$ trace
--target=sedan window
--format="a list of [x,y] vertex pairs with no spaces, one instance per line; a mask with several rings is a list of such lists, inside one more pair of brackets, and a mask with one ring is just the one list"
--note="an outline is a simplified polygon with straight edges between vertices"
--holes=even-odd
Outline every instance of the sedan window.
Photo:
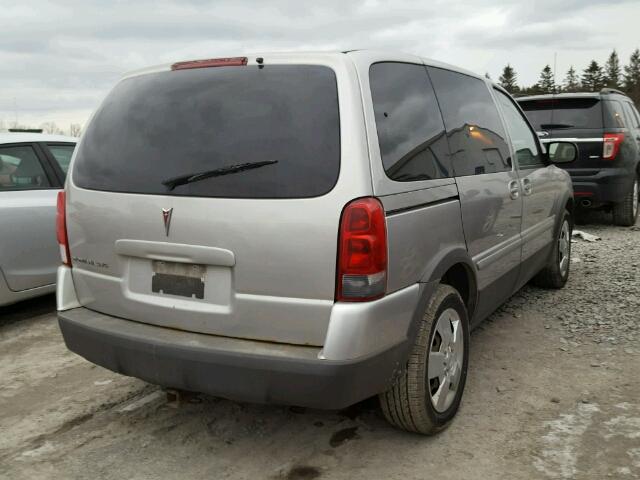
[[0,191],[9,190],[25,190],[47,188],[51,186],[49,181],[35,152],[30,145],[17,146],[0,147]]
[[58,164],[65,175],[67,174],[72,155],[76,145],[65,145],[47,144],[48,147],[55,160]]

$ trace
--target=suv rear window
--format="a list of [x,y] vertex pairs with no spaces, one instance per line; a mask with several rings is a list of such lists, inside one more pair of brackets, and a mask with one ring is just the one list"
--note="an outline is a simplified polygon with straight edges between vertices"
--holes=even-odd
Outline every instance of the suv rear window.
[[[273,65],[206,68],[153,73],[125,79],[114,88],[101,105],[83,136],[73,168],[73,180],[80,187],[104,191],[189,196],[239,198],[296,198],[320,196],[331,190],[337,181],[340,164],[340,141],[337,85],[334,72],[329,67],[305,65]],[[226,174],[206,175],[191,183],[167,186],[167,180],[227,168]],[[257,162],[263,164],[257,168],[229,168]]]
[[600,98],[556,98],[552,99],[531,100],[519,102],[533,127],[538,131],[545,130],[578,129],[603,129],[603,116]]

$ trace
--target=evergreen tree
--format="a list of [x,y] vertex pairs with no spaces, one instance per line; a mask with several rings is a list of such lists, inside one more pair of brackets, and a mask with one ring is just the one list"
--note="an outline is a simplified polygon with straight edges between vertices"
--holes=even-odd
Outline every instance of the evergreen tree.
[[517,84],[517,75],[515,71],[511,65],[507,64],[504,68],[502,74],[499,78],[499,84],[506,90],[511,94],[518,93],[520,89]]
[[580,91],[580,81],[578,76],[573,66],[573,64],[567,72],[564,82],[563,87],[563,91],[570,93],[574,93]]
[[615,48],[610,55],[605,65],[605,86],[612,88],[620,88],[621,84],[621,70],[619,58]]
[[638,106],[640,103],[640,49],[636,49],[631,56],[628,65],[624,67],[624,87],[626,92]]
[[583,72],[581,80],[582,88],[587,91],[594,92],[600,91],[604,86],[605,82],[604,78],[604,74],[601,66],[594,60],[592,60],[587,68]]
[[552,70],[549,65],[546,65],[541,72],[540,77],[538,84],[539,89],[541,93],[546,94],[550,94],[555,93],[555,85],[554,76]]

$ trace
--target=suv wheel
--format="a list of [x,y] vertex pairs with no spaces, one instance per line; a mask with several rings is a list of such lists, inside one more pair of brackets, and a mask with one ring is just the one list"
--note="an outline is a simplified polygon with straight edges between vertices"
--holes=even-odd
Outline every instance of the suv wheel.
[[570,212],[565,211],[556,240],[553,252],[544,268],[534,277],[533,282],[536,285],[543,288],[551,288],[558,289],[563,287],[566,283],[569,276],[571,256],[571,246],[572,224]]
[[631,226],[635,225],[638,215],[639,191],[639,186],[638,179],[636,179],[631,190],[622,202],[614,205],[613,210],[613,219],[615,224],[621,226]]
[[421,321],[409,358],[406,369],[389,391],[379,395],[382,410],[387,420],[396,427],[409,431],[424,434],[433,434],[445,428],[453,418],[458,410],[466,381],[469,346],[469,326],[466,308],[458,292],[450,286],[442,284],[438,286]]

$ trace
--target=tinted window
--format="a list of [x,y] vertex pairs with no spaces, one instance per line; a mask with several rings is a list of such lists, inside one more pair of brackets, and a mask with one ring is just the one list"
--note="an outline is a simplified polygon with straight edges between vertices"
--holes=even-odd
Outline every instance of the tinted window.
[[625,112],[627,120],[628,125],[636,128],[640,127],[640,120],[637,115],[633,108],[631,103],[625,102],[623,104],[623,108]]
[[447,70],[429,67],[428,71],[434,86],[443,116],[450,147],[454,172],[458,176],[484,174],[511,170],[510,156],[499,114],[485,82],[479,79]]
[[635,115],[635,117],[637,120],[637,125],[640,129],[640,114],[635,106],[636,105],[630,104],[631,107]]
[[68,169],[75,146],[71,145],[55,145],[49,144],[48,147],[54,158],[60,167],[62,171],[66,174],[68,171]]
[[511,99],[506,96],[503,92],[496,90],[497,99],[504,116],[510,138],[516,153],[517,165],[521,168],[533,167],[543,165],[542,159],[534,135],[526,121]]
[[51,187],[49,181],[35,152],[31,146],[12,146],[10,147],[0,147],[0,190],[25,190]]
[[448,150],[443,123],[435,95],[424,66],[404,63],[378,63],[370,67],[370,83],[380,150],[385,171],[390,178],[397,181],[412,181],[449,177]]
[[[254,66],[203,68],[155,73],[125,79],[114,88],[97,111],[79,146],[73,172],[74,181],[83,188],[123,192],[233,198],[277,198],[312,197],[324,194],[333,188],[339,175],[340,148],[338,99],[335,73],[323,66],[273,65],[261,68]],[[202,175],[199,181],[170,188],[163,181],[224,168],[263,161],[260,168],[234,169],[232,174]]]
[[604,101],[605,107],[603,112],[604,114],[604,124],[605,128],[625,128],[627,123],[624,116],[622,105],[620,102],[614,100],[614,101]]
[[518,102],[536,131],[548,130],[558,130],[575,128],[580,129],[603,129],[602,109],[600,100],[596,98],[557,98],[553,99],[529,100]]

